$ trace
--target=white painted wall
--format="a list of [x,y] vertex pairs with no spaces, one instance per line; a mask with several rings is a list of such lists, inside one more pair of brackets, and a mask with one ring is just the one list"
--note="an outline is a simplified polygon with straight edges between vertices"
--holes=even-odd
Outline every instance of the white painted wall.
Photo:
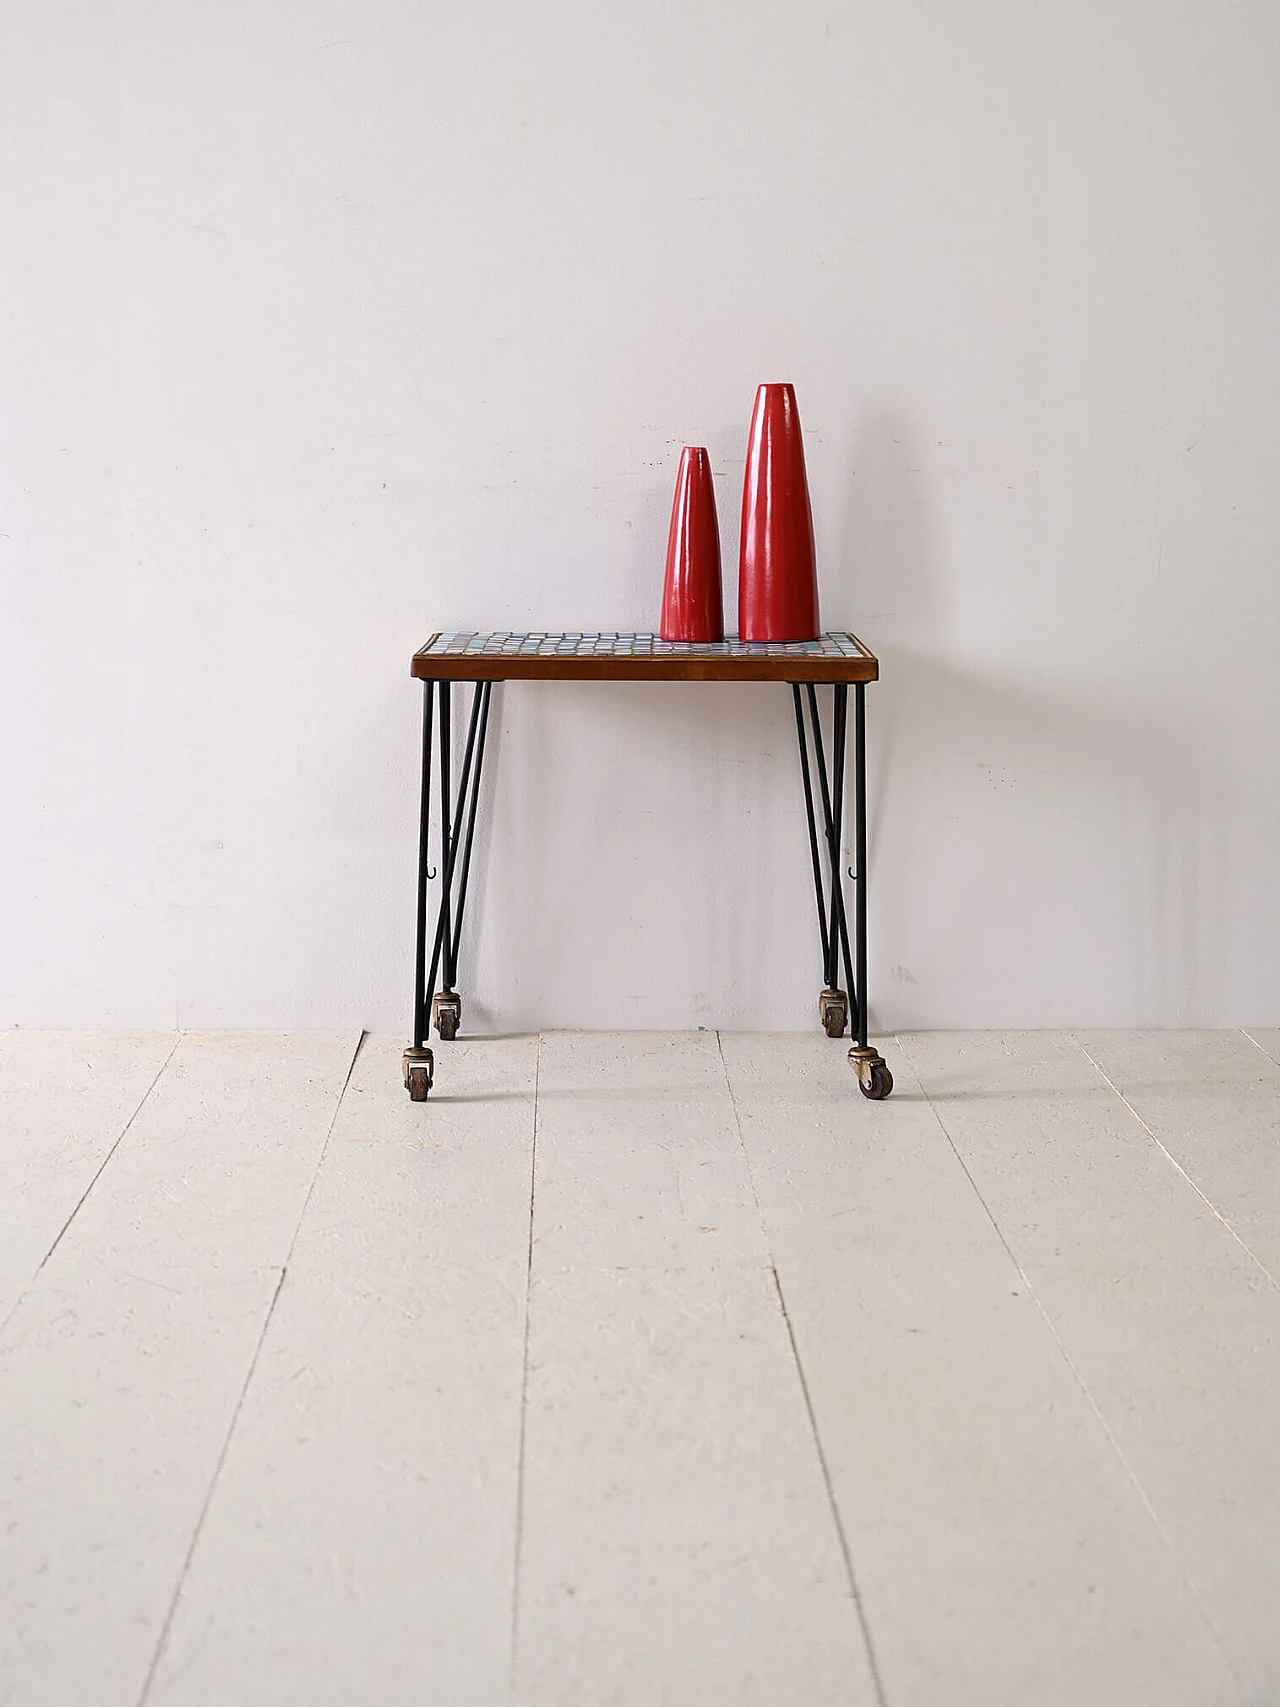
[[[1265,0],[1225,8],[1140,0],[652,5],[303,0],[10,0],[0,61],[3,563],[0,1022],[11,1024],[407,1023],[418,702],[407,659],[433,627],[652,627],[680,444],[711,447],[731,566],[748,412],[759,379],[794,380],[807,436],[826,622],[862,633],[884,659],[873,691],[873,1011],[879,1025],[1187,1024],[1280,1021],[1278,557],[1280,405],[1280,12]],[[789,703],[781,689],[509,687],[502,694],[465,984],[474,1023],[806,1025],[819,981]]]

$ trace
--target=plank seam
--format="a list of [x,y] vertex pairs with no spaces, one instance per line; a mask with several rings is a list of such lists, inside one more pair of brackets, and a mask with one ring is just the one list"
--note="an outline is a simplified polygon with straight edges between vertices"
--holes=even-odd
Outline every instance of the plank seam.
[[518,1450],[510,1647],[509,1654],[509,1696],[515,1698],[525,1498],[525,1475],[532,1271],[534,1247],[537,1147],[542,1032],[538,1032],[536,1045],[533,1122],[531,1143],[527,1256],[524,1313],[520,1412]]
[[819,1431],[817,1420],[777,1267],[774,1262],[767,1224],[760,1202],[735,1092],[723,1051],[721,1032],[716,1029],[716,1043],[734,1117],[737,1134],[759,1219],[770,1272],[775,1288],[825,1489],[828,1506],[835,1529],[847,1580],[862,1636],[868,1664],[879,1707],[888,1707],[865,1607],[854,1570],[851,1550],[836,1498],[833,1481]]
[[1246,1028],[1241,1028],[1243,1034],[1264,1056],[1269,1061],[1280,1066],[1280,1060],[1274,1055],[1255,1037]]
[[93,1190],[105,1169],[134,1124],[177,1050],[185,1034],[180,1031],[171,1048],[130,1116],[113,1142],[32,1275],[0,1326],[1,1337],[24,1301],[36,1279],[52,1257]]
[[314,1193],[319,1174],[328,1151],[340,1108],[368,1033],[362,1029],[356,1044],[302,1205],[234,1408],[176,1583],[138,1701],[138,1707],[145,1707],[165,1652],[181,1594],[190,1570],[203,1526],[209,1512],[286,1277],[300,1231]]
[[[1098,1403],[1071,1356],[1050,1315],[978,1185],[915,1065],[900,1034],[895,1034],[895,1041],[938,1125],[1015,1270],[1116,1456],[1202,1616],[1226,1666],[1255,1707],[1258,1700],[1238,1671],[1199,1589],[1186,1567],[1144,1487],[1130,1464]],[[1071,1040],[1088,1056],[1075,1037]]]
[[887,1707],[887,1700],[863,1599],[858,1584],[846,1531],[841,1516],[825,1451],[822,1445],[815,1413],[781,1283],[776,1267],[770,1267],[802,1395],[852,1598],[862,1635],[873,1685],[879,1707]]
[[1168,1149],[1158,1135],[1089,1052],[1083,1043],[1073,1035],[1072,1039],[1085,1057],[1178,1174],[1221,1224],[1254,1264],[1272,1287],[1280,1291],[1280,1283],[1237,1231],[1229,1220],[1216,1206]]
[[767,1225],[757,1189],[749,1151],[746,1145],[742,1121],[731,1077],[724,1056],[721,1032],[717,1029],[715,1035],[717,1048],[734,1118],[738,1140],[757,1213],[763,1242],[770,1267],[773,1272],[773,1254]]

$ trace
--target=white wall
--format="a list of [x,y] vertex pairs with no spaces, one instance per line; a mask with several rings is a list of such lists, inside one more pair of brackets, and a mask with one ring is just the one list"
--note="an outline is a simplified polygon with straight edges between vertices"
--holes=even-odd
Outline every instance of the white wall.
[[[653,627],[679,445],[711,447],[731,571],[746,427],[758,380],[794,380],[807,438],[826,623],[857,630],[884,659],[873,710],[873,1017],[879,1025],[1280,1022],[1278,557],[1280,12],[1267,0],[1227,8],[1140,0],[645,5],[384,0],[10,0],[0,69],[2,514],[0,1023],[354,1023],[399,1029],[408,1021],[418,702],[407,659],[433,627]],[[502,692],[465,986],[478,1024],[808,1024],[819,980],[789,702],[782,689],[507,687]]]

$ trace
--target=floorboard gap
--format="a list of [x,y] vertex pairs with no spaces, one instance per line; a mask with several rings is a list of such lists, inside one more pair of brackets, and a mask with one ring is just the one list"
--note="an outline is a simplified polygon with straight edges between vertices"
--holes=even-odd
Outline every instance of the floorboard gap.
[[1280,1065],[1280,1059],[1274,1055],[1247,1029],[1241,1027],[1243,1034],[1253,1046],[1263,1054],[1265,1058],[1277,1065]]
[[1176,1172],[1241,1248],[1273,1288],[1280,1289],[1280,1283],[1263,1262],[1241,1236],[1232,1223],[1217,1207],[1169,1150],[1152,1127],[1147,1122],[1082,1043],[1072,1038],[1090,1064],[1117,1097]]
[[[1228,1651],[1201,1590],[1186,1568],[1145,1487],[1130,1463],[1081,1371],[1072,1357],[1032,1281],[1015,1252],[945,1121],[935,1101],[911,1060],[904,1037],[897,1037],[898,1044],[912,1069],[922,1093],[969,1183],[1066,1365],[1102,1429],[1110,1446],[1161,1539],[1162,1543],[1202,1616],[1205,1624],[1227,1663],[1235,1670]],[[1072,1040],[1088,1060],[1087,1053],[1073,1036]],[[1129,1108],[1128,1103],[1116,1092],[1117,1097]]]
[[838,1506],[828,1463],[819,1432],[816,1417],[780,1279],[777,1269],[771,1265],[771,1272],[804,1403],[813,1444],[817,1455],[832,1519],[836,1530],[850,1593],[857,1615],[877,1700],[881,1707],[887,1707],[886,1696],[866,1613],[858,1584],[846,1531]]
[[518,1449],[509,1675],[509,1690],[515,1694],[519,1619],[525,1489],[526,1430],[527,1424],[532,1270],[534,1248],[538,1118],[539,1106],[538,1099],[542,1035],[539,1031],[535,1057],[533,1125],[530,1161],[529,1216],[523,1337],[520,1414]]
[[289,1264],[331,1142],[333,1131],[358,1058],[368,1033],[362,1029],[352,1054],[301,1209],[292,1232],[287,1253],[269,1303],[207,1490],[184,1557],[138,1701],[138,1707],[145,1707],[165,1651],[176,1611],[239,1419],[287,1276]]
[[106,1168],[139,1116],[182,1041],[180,1033],[158,1070],[104,1157],[42,1258],[31,1281],[19,1294],[0,1326],[1,1338],[23,1301],[30,1285],[45,1267],[55,1252],[93,1191]]

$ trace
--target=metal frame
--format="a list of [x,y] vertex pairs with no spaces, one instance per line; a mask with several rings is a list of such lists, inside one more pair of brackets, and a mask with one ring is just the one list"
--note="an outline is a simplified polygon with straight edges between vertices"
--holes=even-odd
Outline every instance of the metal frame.
[[[829,1035],[842,1036],[848,1019],[851,996],[857,1013],[857,989],[851,957],[841,869],[847,713],[847,684],[832,684],[832,767],[828,771],[816,684],[792,684],[793,698],[823,962],[824,989],[820,998],[820,1013]],[[817,774],[822,815],[821,836],[816,814],[809,745],[813,747],[813,768]],[[829,881],[824,883],[819,841],[826,845]],[[840,963],[843,958],[847,990],[840,988]]]
[[[851,956],[847,914],[844,901],[843,838],[849,683],[828,684],[791,683],[823,963],[824,987],[819,998],[819,1012],[828,1037],[842,1037],[846,1024],[851,1024],[855,1042],[848,1055],[864,1094],[877,1101],[890,1093],[892,1078],[882,1056],[867,1044],[867,984],[865,683],[855,682],[854,781],[854,833],[856,866],[847,873],[855,884],[854,949]],[[831,763],[828,769],[818,698],[818,685],[831,686]],[[827,875],[825,879],[819,844],[826,845]],[[816,770],[819,788],[816,804],[812,776]],[[846,989],[839,988],[841,964],[845,973]]]
[[[851,944],[844,894],[843,852],[849,682],[817,683],[791,682],[825,983],[818,1007],[827,1035],[840,1038],[850,1023],[855,1041],[848,1054],[864,1095],[878,1101],[890,1093],[893,1079],[883,1058],[867,1041],[867,825],[865,735],[865,682],[854,681],[854,848],[856,867],[847,873],[856,885]],[[473,681],[463,761],[455,792],[452,786],[454,680],[426,678],[424,686],[413,1035],[403,1058],[404,1081],[414,1101],[426,1100],[434,1078],[434,1055],[427,1042],[433,1022],[442,1041],[456,1038],[462,1011],[457,975],[493,684],[492,678]],[[438,747],[439,846],[437,867],[429,863],[434,786],[433,736]],[[818,697],[819,686],[831,688],[829,766]],[[439,879],[434,929],[430,929],[429,885]],[[825,877],[821,847],[827,848]],[[839,987],[842,968],[847,987]]]
[[[442,1040],[453,1040],[461,1020],[462,1004],[457,989],[457,973],[493,684],[488,680],[474,682],[462,767],[455,794],[452,785],[452,680],[424,681],[424,688],[413,1032],[411,1044],[403,1056],[403,1077],[413,1100],[425,1100],[434,1079],[434,1055],[427,1042],[433,1021]],[[439,788],[439,854],[436,868],[430,865],[430,831],[433,799],[432,724],[438,732]],[[429,885],[439,878],[441,884],[428,963]],[[442,987],[435,989],[438,971]]]

